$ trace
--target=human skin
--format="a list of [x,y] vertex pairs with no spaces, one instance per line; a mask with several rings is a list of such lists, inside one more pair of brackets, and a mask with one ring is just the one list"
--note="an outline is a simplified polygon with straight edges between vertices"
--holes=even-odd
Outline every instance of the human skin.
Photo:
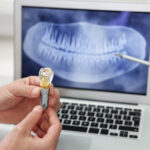
[[[17,80],[12,83],[7,85],[0,88],[0,96],[1,94],[0,101],[0,123],[13,124],[17,124],[25,118],[25,117],[35,106],[40,104],[40,87],[39,89],[40,83],[39,78],[36,76],[31,76],[29,77]],[[49,128],[49,120],[48,115],[45,111],[40,118],[40,119],[33,129],[33,130],[39,137],[43,137],[46,133],[48,128]],[[54,89],[54,87],[51,83],[50,87],[49,102],[49,108],[53,108],[55,111],[56,112],[59,110],[61,105],[60,100],[60,95],[58,91],[59,90]]]
[[46,134],[42,137],[37,136],[33,136],[31,133],[32,130],[36,125],[39,121],[42,116],[43,112],[43,108],[39,105],[35,107],[34,108],[28,115],[27,115],[23,121],[22,121],[17,125],[14,128],[9,134],[10,135],[6,136],[0,144],[0,149],[3,150],[55,150],[57,144],[61,129],[61,125],[55,111],[54,112],[53,108],[48,108],[46,111],[46,112],[48,116],[49,124],[50,124],[48,128],[47,129]]
[[[19,122],[31,111],[33,107],[39,104],[40,104],[40,82],[38,77],[34,76],[31,76],[29,77],[17,80],[12,83],[7,85],[0,88],[0,96],[1,94],[0,101],[0,122],[5,123],[11,123],[16,124]],[[55,87],[51,84],[50,87],[49,103],[49,107],[53,107],[56,111],[58,111],[61,105],[60,100],[59,102],[60,96],[59,91],[53,88]]]

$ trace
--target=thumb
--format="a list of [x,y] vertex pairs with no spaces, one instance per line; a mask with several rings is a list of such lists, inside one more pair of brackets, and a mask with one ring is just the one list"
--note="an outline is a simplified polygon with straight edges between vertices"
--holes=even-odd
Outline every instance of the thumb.
[[21,96],[31,98],[38,97],[40,94],[40,88],[37,86],[22,84],[18,84],[20,85],[16,85],[15,88],[12,89],[12,93],[16,96],[20,96],[23,97]]
[[38,122],[40,119],[42,115],[43,109],[39,104],[38,106],[34,107],[32,111],[27,115],[25,119],[18,124],[18,126],[26,132],[28,132],[30,134],[31,131]]

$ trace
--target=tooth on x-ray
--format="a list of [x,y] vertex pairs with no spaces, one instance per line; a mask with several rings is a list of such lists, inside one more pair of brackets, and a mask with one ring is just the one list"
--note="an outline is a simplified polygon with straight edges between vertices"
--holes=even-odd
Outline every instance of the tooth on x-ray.
[[27,33],[24,42],[24,51],[28,57],[29,57],[37,63],[43,66],[51,67],[54,71],[56,75],[64,79],[72,81],[81,82],[93,83],[102,81],[107,80],[112,78],[126,73],[136,68],[140,64],[122,59],[114,55],[115,52],[122,53],[135,57],[142,59],[145,59],[145,54],[146,42],[143,36],[137,31],[129,27],[121,26],[103,26],[84,22],[64,24],[58,24],[42,22],[38,23],[30,28]]

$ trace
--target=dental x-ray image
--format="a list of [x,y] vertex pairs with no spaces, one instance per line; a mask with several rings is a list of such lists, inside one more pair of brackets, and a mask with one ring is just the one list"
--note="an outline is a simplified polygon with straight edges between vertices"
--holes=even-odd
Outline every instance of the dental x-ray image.
[[148,68],[145,66],[138,63],[123,59],[113,54],[116,53],[121,53],[141,59],[149,60],[150,28],[150,14],[146,13],[124,12],[101,11],[87,10],[73,10],[65,9],[43,8],[37,8],[23,7],[22,14],[22,50],[23,48],[22,57],[22,77],[25,77],[29,75],[36,75],[40,67],[50,67],[55,71],[54,84],[56,86],[70,88],[74,88],[96,90],[140,94],[146,95],[147,85]]

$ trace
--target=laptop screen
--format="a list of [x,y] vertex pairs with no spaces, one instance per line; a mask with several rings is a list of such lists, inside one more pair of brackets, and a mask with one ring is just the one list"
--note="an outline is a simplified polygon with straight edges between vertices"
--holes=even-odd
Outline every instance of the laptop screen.
[[113,11],[91,10],[65,9],[59,8],[25,7],[22,7],[22,77],[26,77],[32,75],[38,75],[39,69],[42,67],[51,67],[55,74],[53,84],[58,87],[77,89],[111,92],[132,94],[145,95],[147,94],[148,67],[146,66],[132,61],[126,60],[114,54],[117,53],[128,55],[147,61],[149,60],[150,40],[150,13],[138,12]]

